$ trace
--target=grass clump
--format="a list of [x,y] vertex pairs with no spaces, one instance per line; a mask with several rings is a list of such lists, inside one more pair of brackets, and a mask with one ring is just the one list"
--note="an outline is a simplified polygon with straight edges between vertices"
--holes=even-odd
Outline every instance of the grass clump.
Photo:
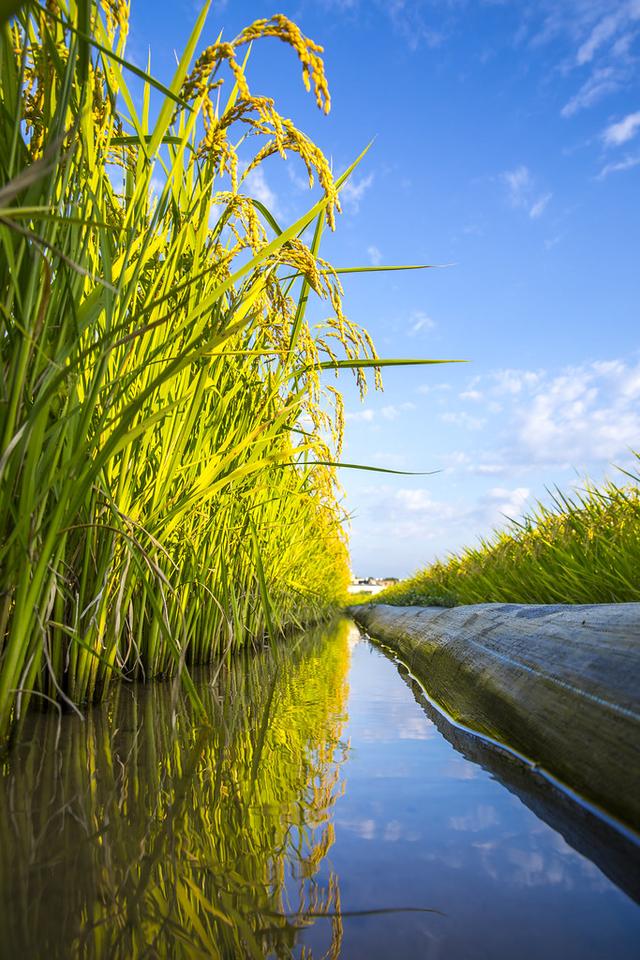
[[[320,49],[283,16],[256,22],[231,42],[215,42],[193,61],[207,10],[200,15],[173,77],[166,86],[124,59],[129,6],[119,0],[51,0],[22,4],[15,18],[0,25],[0,744],[31,702],[76,704],[101,699],[113,676],[148,678],[180,671],[196,703],[186,666],[235,649],[252,639],[315,619],[341,601],[350,575],[334,463],[341,449],[342,397],[319,382],[322,367],[351,367],[365,390],[363,366],[376,366],[370,337],[343,315],[339,276],[318,254],[324,225],[333,226],[340,188],[320,150],[264,97],[251,94],[245,69],[249,44],[273,36],[285,42],[301,60],[303,79],[325,111],[329,103]],[[322,198],[300,219],[285,229],[246,189],[246,176],[268,157],[296,153],[322,188]],[[328,318],[312,326],[305,309],[312,294],[327,304]],[[252,159],[242,168],[237,149]]]
[[610,482],[600,488],[589,486],[582,492],[569,496],[557,491],[550,506],[539,505],[520,522],[512,522],[509,528],[442,562],[436,562],[411,578],[380,593],[374,601],[396,605],[452,605],[492,602],[537,603],[604,603],[640,601],[640,476],[629,475],[631,483],[622,487]]

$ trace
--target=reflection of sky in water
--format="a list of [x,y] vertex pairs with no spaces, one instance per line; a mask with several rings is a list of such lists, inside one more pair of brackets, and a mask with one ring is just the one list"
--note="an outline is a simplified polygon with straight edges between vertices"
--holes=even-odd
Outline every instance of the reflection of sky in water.
[[[568,958],[618,960],[639,956],[640,912],[602,873],[481,767],[468,761],[454,750],[423,712],[392,664],[372,646],[362,642],[353,649],[350,679],[349,720],[343,734],[352,747],[342,771],[346,787],[334,810],[336,840],[321,871],[326,875],[331,868],[339,875],[343,911],[394,906],[435,907],[447,915],[407,914],[345,919],[342,958],[426,957],[436,960],[498,960],[517,956],[518,960]],[[305,933],[304,942],[319,945],[320,924]]]

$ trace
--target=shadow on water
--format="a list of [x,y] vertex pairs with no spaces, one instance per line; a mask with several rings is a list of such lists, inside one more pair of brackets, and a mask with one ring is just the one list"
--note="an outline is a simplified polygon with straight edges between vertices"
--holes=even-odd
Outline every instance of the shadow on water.
[[187,707],[173,717],[170,684],[117,688],[108,704],[91,710],[83,721],[74,716],[32,715],[23,741],[0,764],[1,957],[291,957],[299,929],[318,915],[326,916],[324,955],[338,957],[342,933],[338,879],[331,873],[320,882],[317,871],[333,842],[332,807],[341,790],[340,771],[347,749],[341,740],[347,692],[348,624],[342,620],[330,631],[310,632],[295,650],[273,650],[234,660],[218,673],[201,671],[197,682],[213,722],[205,727],[194,725]]
[[444,738],[466,759],[478,764],[529,807],[538,817],[561,835],[569,845],[592,862],[617,886],[636,902],[640,903],[640,846],[638,839],[606,817],[600,815],[571,794],[552,783],[532,766],[525,765],[518,757],[450,721],[425,694],[425,690],[408,669],[385,644],[373,641],[396,666],[400,675],[412,691],[416,701]]

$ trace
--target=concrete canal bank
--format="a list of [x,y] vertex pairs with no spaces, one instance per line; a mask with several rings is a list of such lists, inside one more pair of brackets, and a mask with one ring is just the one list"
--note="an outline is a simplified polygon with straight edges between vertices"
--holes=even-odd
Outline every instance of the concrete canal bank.
[[640,831],[640,603],[601,605],[540,605],[484,604],[445,609],[434,607],[397,607],[373,604],[351,607],[348,612],[368,634],[392,647],[424,686],[429,695],[459,723],[503,743],[633,830]]

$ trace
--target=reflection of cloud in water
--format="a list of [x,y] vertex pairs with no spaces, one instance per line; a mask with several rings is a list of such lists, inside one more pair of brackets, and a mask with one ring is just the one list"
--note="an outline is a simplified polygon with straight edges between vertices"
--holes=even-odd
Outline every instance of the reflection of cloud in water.
[[475,842],[471,845],[480,853],[480,861],[482,869],[482,873],[494,880],[498,880],[498,870],[494,855],[498,847],[497,841],[488,841],[483,843]]
[[478,854],[482,872],[488,877],[501,883],[516,887],[538,887],[551,886],[567,891],[575,889],[577,883],[584,887],[584,877],[588,878],[588,888],[593,891],[600,892],[609,890],[608,881],[596,866],[568,845],[564,839],[547,827],[542,833],[504,837],[502,841],[473,842],[472,847]]
[[[595,893],[605,893],[610,890],[610,883],[597,867],[568,845],[562,838],[547,827],[544,835],[520,834],[516,836],[510,833],[498,838],[484,841],[460,838],[454,845],[429,850],[420,859],[453,870],[463,869],[468,873],[476,873],[504,888],[519,888],[552,887],[563,893],[584,887]],[[500,822],[492,806],[480,806],[469,815],[451,818],[448,823],[453,830],[477,832],[490,828],[495,831]],[[400,831],[396,828],[389,839],[401,839],[394,835]],[[393,820],[387,827],[384,838],[392,825]]]
[[596,865],[570,846],[560,834],[556,833],[552,835],[551,842],[555,853],[562,857],[575,868],[577,867],[582,875],[588,877],[590,889],[601,891],[607,890],[609,885],[605,876]]
[[366,819],[347,819],[337,818],[335,822],[337,828],[353,833],[362,839],[367,840],[374,840],[376,832],[376,824],[374,820],[370,818]]
[[397,820],[392,820],[386,825],[383,838],[386,842],[395,842],[399,840],[402,834],[402,824]]
[[539,851],[526,851],[521,849],[513,848],[507,851],[507,861],[515,867],[512,876],[512,882],[522,886],[535,886],[543,882],[551,882],[549,875],[554,875],[556,884],[562,877],[564,871],[555,869],[550,865],[545,871],[545,859]]
[[383,833],[383,840],[386,842],[396,842],[401,840],[405,842],[415,842],[421,839],[422,835],[419,831],[411,830],[400,821],[395,819],[388,822]]
[[347,643],[350,654],[359,643],[365,642],[358,628],[355,623],[349,625],[347,637]]
[[478,832],[499,823],[499,819],[495,808],[491,805],[481,805],[464,816],[450,817],[449,824],[453,830],[460,831]]
[[552,842],[553,846],[558,853],[562,855],[577,855],[575,850],[570,846],[561,834],[555,833],[552,837]]
[[478,778],[481,772],[481,768],[471,763],[462,757],[455,757],[448,762],[443,771],[443,775],[449,779],[460,780],[470,780]]
[[419,830],[412,829],[405,823],[396,819],[389,820],[384,827],[380,825],[372,818],[355,818],[345,819],[338,817],[335,822],[336,828],[353,834],[362,840],[371,841],[379,838],[388,843],[402,842],[415,842],[420,840],[422,836]]
[[411,704],[399,703],[391,704],[381,701],[375,708],[368,711],[365,723],[358,730],[358,740],[363,743],[391,743],[400,740],[418,740],[423,741],[440,738],[434,723],[421,713],[416,714]]
[[407,718],[401,722],[396,731],[398,739],[405,740],[427,740],[435,737],[436,733],[434,725],[423,716],[417,714],[416,716]]
[[435,863],[442,867],[446,867],[450,869],[455,869],[468,868],[469,864],[466,855],[466,851],[459,847],[457,848],[448,848],[438,853],[426,852],[422,858],[424,862]]

